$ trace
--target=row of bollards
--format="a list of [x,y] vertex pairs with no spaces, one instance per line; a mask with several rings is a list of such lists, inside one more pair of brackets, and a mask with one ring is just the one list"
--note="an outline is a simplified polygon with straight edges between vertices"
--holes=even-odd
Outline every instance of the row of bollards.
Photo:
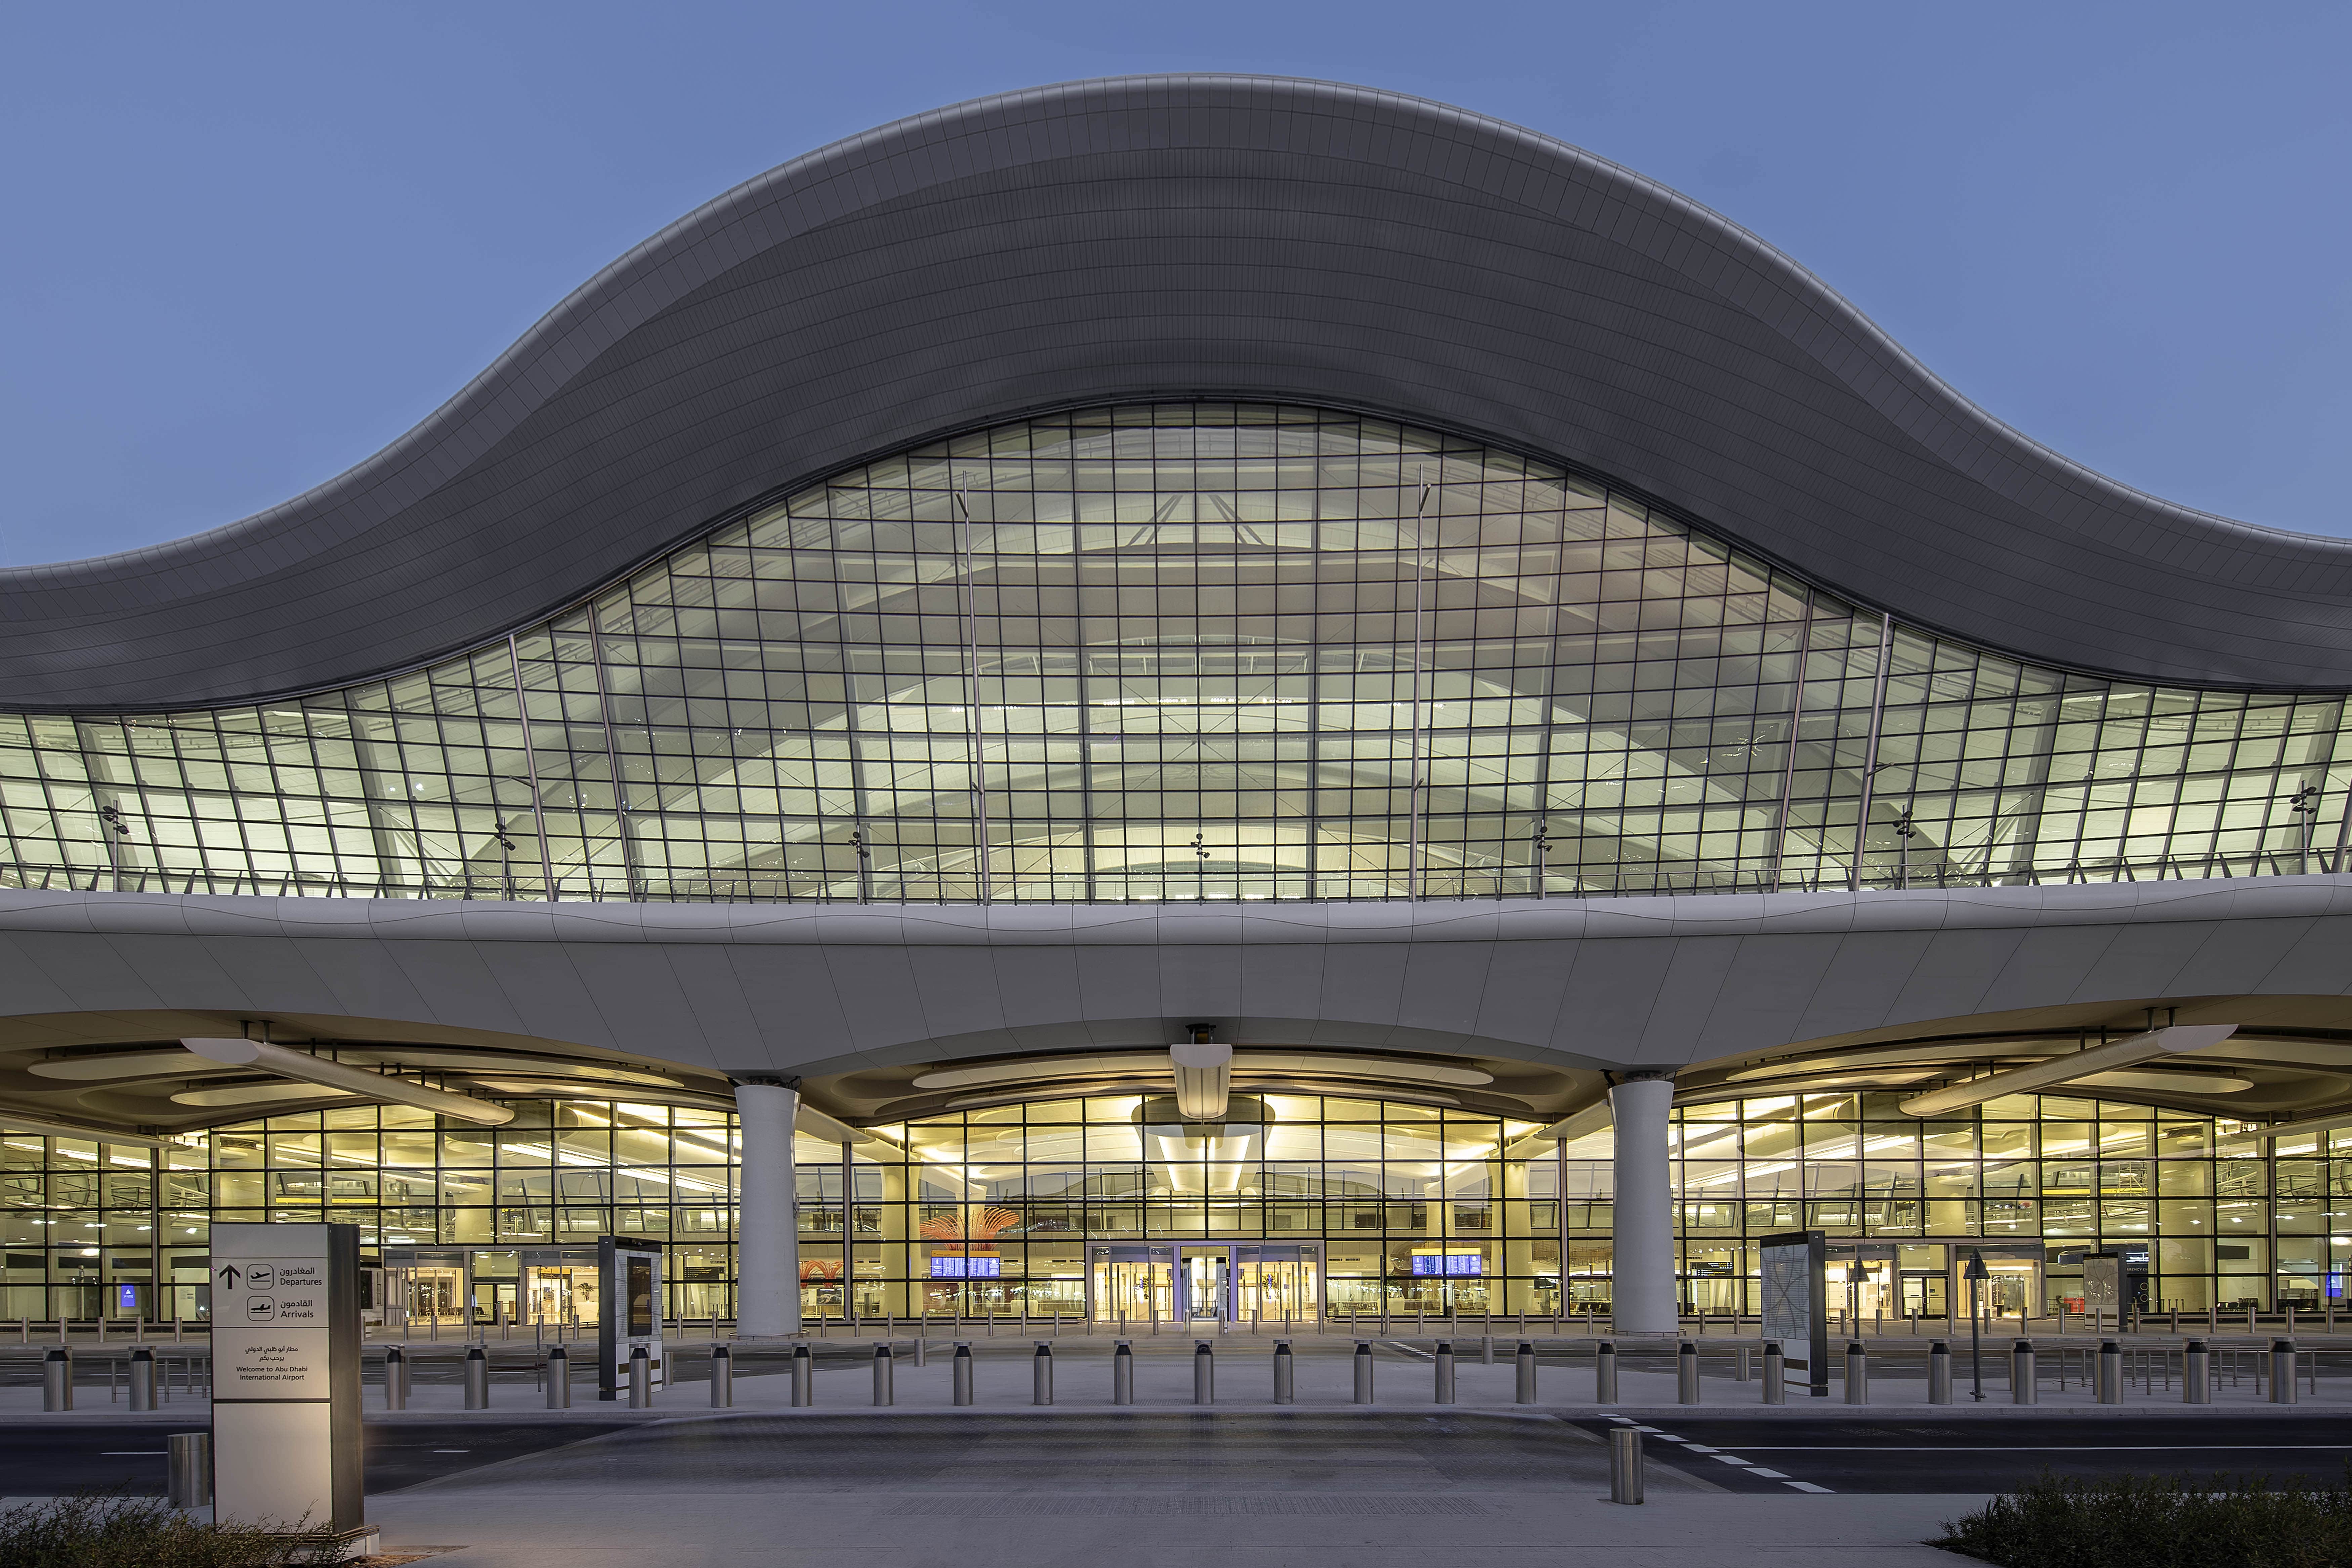
[[[132,1350],[129,1358],[125,1381],[129,1409],[134,1412],[154,1412],[160,1396],[169,1399],[168,1383],[159,1380],[159,1364],[152,1351],[143,1346]],[[43,1357],[43,1408],[46,1413],[70,1412],[74,1407],[74,1359],[70,1346],[49,1347]],[[193,1390],[194,1373],[189,1373],[189,1385]],[[113,1395],[110,1383],[110,1403]]]
[[[2205,1342],[2192,1338],[2183,1352],[2183,1399],[2189,1404],[2210,1404],[2216,1372]],[[2097,1346],[2095,1373],[2095,1397],[2101,1405],[2121,1405],[2126,1385],[2121,1346],[2110,1339]],[[73,1409],[70,1351],[51,1348],[44,1361],[44,1410],[53,1412]],[[2298,1403],[2294,1345],[2284,1338],[2272,1342],[2267,1394],[2273,1404]],[[2011,1403],[2038,1404],[2037,1356],[2032,1340],[2014,1341],[2009,1368]],[[142,1348],[131,1354],[129,1385],[130,1409],[151,1412],[157,1406],[153,1353]],[[483,1346],[469,1346],[462,1365],[466,1410],[489,1408],[488,1364]],[[1762,1403],[1783,1405],[1788,1397],[1786,1356],[1780,1341],[1766,1341],[1762,1348]],[[1869,1354],[1858,1339],[1843,1351],[1845,1404],[1871,1404]],[[1948,1342],[1930,1343],[1927,1370],[1929,1405],[1953,1404],[1953,1356]],[[561,1345],[550,1349],[542,1373],[547,1409],[571,1407],[569,1356]],[[385,1354],[384,1402],[386,1409],[406,1409],[411,1393],[411,1363],[395,1346]],[[1619,1403],[1618,1352],[1613,1341],[1602,1340],[1594,1350],[1595,1403]],[[1676,1350],[1677,1403],[1702,1404],[1699,1348],[1683,1340]],[[652,1407],[651,1366],[646,1347],[636,1346],[625,1368],[627,1401],[634,1410]],[[872,1366],[872,1404],[882,1408],[895,1405],[895,1355],[887,1342],[875,1344]],[[790,1367],[792,1407],[814,1405],[814,1358],[808,1344],[794,1345]],[[1538,1356],[1532,1341],[1521,1341],[1516,1352],[1515,1404],[1538,1404]],[[975,1404],[974,1366],[970,1342],[956,1342],[952,1358],[952,1400],[960,1407]],[[1193,1402],[1203,1406],[1215,1404],[1214,1350],[1210,1341],[1198,1341],[1193,1356]],[[1295,1361],[1290,1340],[1277,1340],[1272,1358],[1275,1404],[1296,1403]],[[711,1352],[710,1405],[727,1409],[734,1404],[732,1354],[723,1344]],[[1112,1404],[1134,1405],[1134,1359],[1129,1341],[1118,1340],[1112,1357]],[[1435,1404],[1457,1403],[1454,1342],[1439,1341],[1433,1358]],[[1373,1342],[1358,1341],[1353,1358],[1353,1403],[1375,1403]],[[1033,1405],[1054,1405],[1054,1358],[1050,1342],[1038,1341],[1033,1359]],[[1748,1351],[1738,1351],[1738,1381],[1749,1382]],[[1490,1336],[1479,1347],[1483,1363],[1493,1363]],[[916,1342],[915,1363],[926,1365],[925,1344]]]

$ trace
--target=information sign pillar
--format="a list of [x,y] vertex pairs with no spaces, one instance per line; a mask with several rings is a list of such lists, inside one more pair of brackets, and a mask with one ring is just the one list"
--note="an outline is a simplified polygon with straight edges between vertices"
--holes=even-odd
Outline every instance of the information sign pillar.
[[215,1519],[306,1533],[324,1532],[341,1557],[366,1555],[375,1551],[375,1532],[364,1523],[361,1415],[361,1348],[357,1228],[347,1225],[215,1223],[211,1231],[209,1263],[213,1290],[213,1496]]

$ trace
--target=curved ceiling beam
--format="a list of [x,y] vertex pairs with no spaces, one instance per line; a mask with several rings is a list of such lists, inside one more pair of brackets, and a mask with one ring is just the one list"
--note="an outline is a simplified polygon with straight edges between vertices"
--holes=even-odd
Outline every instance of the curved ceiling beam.
[[2076,1082],[2155,1058],[2200,1050],[2224,1040],[2236,1032],[2236,1025],[2170,1026],[2095,1046],[2037,1064],[2011,1068],[1899,1101],[1900,1111],[1918,1118],[1978,1105],[2001,1096]]
[[[405,1105],[478,1125],[499,1127],[514,1120],[513,1109],[439,1090],[272,1044],[236,1038],[183,1038],[182,1045],[195,1055],[214,1063],[255,1068],[300,1082],[383,1101]],[[188,1100],[173,1096],[184,1103],[223,1103],[216,1100]],[[205,1090],[194,1094],[215,1095],[234,1091]]]
[[0,572],[0,682],[11,708],[99,710],[204,706],[337,685],[467,649],[557,609],[717,521],[866,459],[1024,412],[1159,396],[1204,395],[1324,404],[1429,423],[1602,475],[1742,545],[1907,621],[2032,659],[2147,680],[2278,689],[2352,686],[2352,543],[2252,527],[2163,502],[2056,456],[1966,401],[1813,275],[1754,236],[1675,192],[1570,145],[1492,118],[1394,93],[1325,82],[1204,73],[1083,81],[986,98],[889,124],[791,161],[683,217],[593,278],[425,422],[353,469],[268,511],[191,538],[112,557]]

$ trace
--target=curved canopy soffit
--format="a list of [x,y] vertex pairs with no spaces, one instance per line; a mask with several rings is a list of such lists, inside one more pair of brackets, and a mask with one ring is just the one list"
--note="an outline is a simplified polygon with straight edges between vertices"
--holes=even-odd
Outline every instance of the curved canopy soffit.
[[424,424],[348,473],[264,513],[189,539],[116,556],[0,573],[0,662],[12,708],[101,710],[196,706],[330,687],[474,647],[560,607],[752,504],[925,439],[1045,409],[1175,395],[1258,397],[1391,414],[1575,466],[1659,500],[1692,522],[1906,620],[2027,658],[2144,680],[2277,689],[2352,686],[2352,545],[2234,523],[2146,497],[2052,454],[1968,404],[1811,274],[1717,214],[1589,153],[1502,121],[1391,92],[1281,79],[1191,74],[1078,82],[988,98],[900,121],[789,162],[682,218],[592,279]]

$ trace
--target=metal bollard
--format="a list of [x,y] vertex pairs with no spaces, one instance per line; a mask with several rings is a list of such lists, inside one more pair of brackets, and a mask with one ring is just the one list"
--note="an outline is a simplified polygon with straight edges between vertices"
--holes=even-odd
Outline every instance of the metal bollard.
[[1776,1340],[1766,1342],[1763,1348],[1762,1401],[1766,1405],[1785,1405],[1787,1399],[1785,1354],[1781,1342]]
[[1735,1349],[1735,1381],[1745,1384],[1753,1381],[1752,1373],[1751,1353],[1748,1347],[1741,1346]]
[[1482,1336],[1481,1364],[1494,1365],[1494,1336],[1489,1333]]
[[1353,1358],[1353,1404],[1370,1405],[1375,1402],[1374,1364],[1370,1342],[1359,1341]]
[[914,1363],[917,1368],[927,1367],[927,1352],[928,1343],[927,1339],[919,1334],[914,1342]]
[[632,1347],[627,1364],[628,1405],[631,1409],[651,1408],[653,1396],[650,1377],[650,1358],[648,1347],[641,1344]]
[[403,1350],[396,1346],[387,1351],[383,1365],[384,1387],[384,1408],[388,1410],[406,1409],[407,1405],[406,1362]]
[[952,1402],[956,1406],[969,1406],[974,1405],[974,1364],[969,1342],[958,1342],[955,1345],[951,1365]]
[[48,1349],[44,1359],[44,1411],[49,1413],[70,1411],[73,1407],[72,1363],[70,1350],[63,1346]]
[[2010,1362],[2012,1405],[2034,1405],[2038,1403],[2038,1368],[2036,1352],[2030,1339],[2017,1339],[2013,1344]]
[[2122,1351],[2116,1341],[2103,1341],[2098,1349],[2095,1376],[2095,1401],[2101,1405],[2120,1405],[2123,1401],[2123,1386]]
[[2298,1403],[2298,1389],[2296,1380],[2296,1351],[2293,1340],[2281,1338],[2273,1341],[2270,1355],[2269,1403],[2278,1405],[2294,1405]]
[[1870,1402],[1869,1394],[1867,1353],[1860,1341],[1856,1340],[1849,1342],[1844,1357],[1845,1377],[1844,1402],[1850,1405],[1866,1405]]
[[464,1394],[464,1409],[479,1410],[488,1408],[488,1384],[487,1357],[482,1346],[475,1346],[468,1349],[463,1366]]
[[714,1345],[711,1355],[710,1373],[710,1404],[712,1408],[730,1408],[732,1405],[732,1353],[727,1345]]
[[1615,1404],[1618,1400],[1617,1352],[1612,1342],[1603,1340],[1597,1344],[1595,1354],[1595,1402],[1601,1404]]
[[128,1373],[129,1408],[132,1411],[152,1411],[156,1406],[155,1366],[152,1352],[142,1345],[131,1352]]
[[170,1434],[167,1437],[167,1503],[175,1508],[194,1510],[212,1505],[211,1433],[207,1431]]
[[1436,1343],[1433,1363],[1434,1380],[1433,1403],[1441,1405],[1455,1404],[1455,1371],[1454,1352],[1450,1342],[1441,1341]]
[[1193,1403],[1197,1405],[1214,1405],[1213,1373],[1213,1356],[1211,1344],[1206,1341],[1197,1341],[1193,1364]]
[[803,1343],[793,1346],[790,1373],[791,1381],[790,1405],[795,1409],[814,1406],[814,1361],[810,1347]]
[[571,1375],[569,1352],[560,1344],[550,1349],[547,1354],[543,1376],[545,1395],[545,1407],[552,1411],[571,1408]]
[[1290,1342],[1287,1339],[1276,1342],[1273,1356],[1274,1403],[1280,1405],[1295,1404],[1295,1361]]
[[1033,1363],[1033,1405],[1049,1406],[1054,1404],[1054,1364],[1049,1342],[1036,1342]]
[[2194,1405],[2210,1405],[2212,1397],[2212,1375],[2210,1352],[2204,1340],[2191,1338],[2186,1342],[2183,1353],[2183,1403]]
[[1643,1433],[1630,1426],[1616,1426],[1609,1432],[1612,1503],[1640,1504],[1643,1502]]
[[1134,1402],[1133,1358],[1130,1342],[1125,1339],[1115,1342],[1112,1363],[1112,1402],[1114,1405],[1132,1405]]
[[1538,1403],[1538,1358],[1532,1342],[1523,1341],[1518,1345],[1516,1356],[1516,1381],[1515,1404],[1532,1405]]
[[1688,1405],[1701,1404],[1700,1363],[1697,1349],[1694,1342],[1685,1340],[1681,1342],[1677,1355],[1677,1403]]
[[1928,1402],[1932,1405],[1949,1405],[1953,1403],[1952,1360],[1949,1345],[1944,1340],[1933,1340],[1931,1343],[1928,1355]]
[[895,1405],[895,1363],[889,1345],[886,1342],[878,1342],[874,1346],[872,1364],[872,1405],[877,1408]]

